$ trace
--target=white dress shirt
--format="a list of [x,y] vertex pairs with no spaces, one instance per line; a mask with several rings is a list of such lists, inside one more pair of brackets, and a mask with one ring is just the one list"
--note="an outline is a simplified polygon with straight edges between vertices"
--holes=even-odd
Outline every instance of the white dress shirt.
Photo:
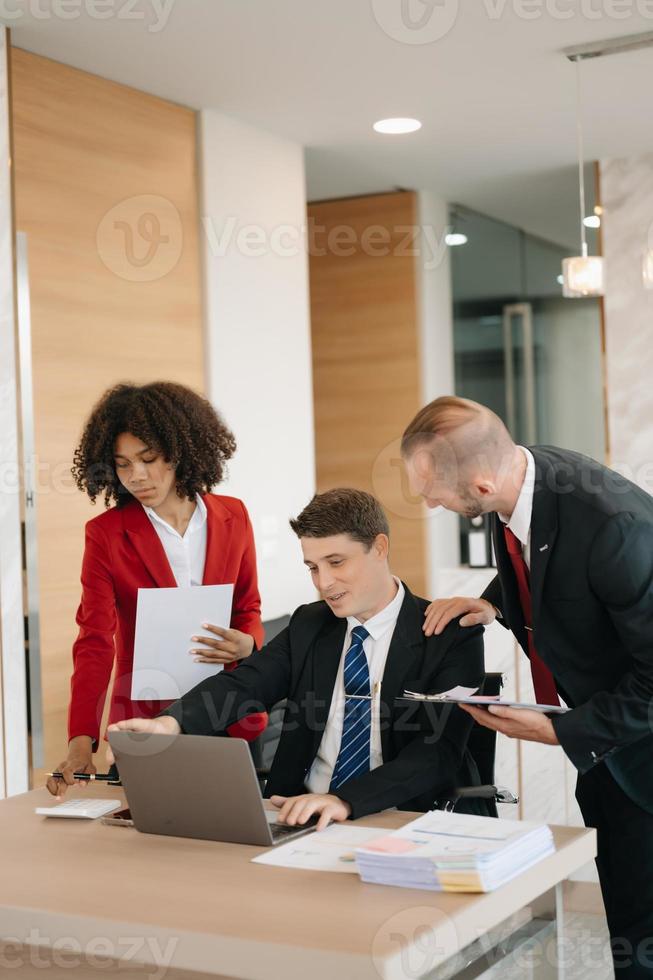
[[400,579],[394,578],[397,588],[397,593],[390,603],[378,613],[363,624],[353,617],[347,617],[347,629],[326,727],[315,759],[306,780],[307,790],[316,793],[328,793],[334,768],[338,757],[342,735],[345,701],[344,676],[345,655],[351,644],[351,635],[354,627],[363,625],[370,635],[364,640],[363,647],[368,663],[372,701],[370,745],[370,771],[383,764],[379,712],[379,696],[382,679],[393,633],[404,598],[405,591]]
[[526,564],[530,571],[531,556],[530,552],[531,546],[531,528],[535,475],[535,461],[533,455],[527,448],[520,446],[519,448],[525,455],[527,462],[527,467],[524,481],[515,507],[511,516],[499,514],[499,519],[511,530],[522,545],[522,553]]
[[197,494],[195,509],[183,536],[156,513],[152,508],[144,506],[145,512],[149,518],[162,544],[178,587],[198,586],[202,584],[206,557],[207,537],[207,509],[201,497]]

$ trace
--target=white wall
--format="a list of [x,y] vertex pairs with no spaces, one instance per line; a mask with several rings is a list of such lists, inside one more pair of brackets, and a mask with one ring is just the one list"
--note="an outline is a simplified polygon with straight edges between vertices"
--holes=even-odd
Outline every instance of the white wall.
[[[419,191],[418,196],[418,219],[421,231],[419,253],[416,259],[417,269],[418,308],[420,312],[420,353],[422,373],[422,405],[440,396],[454,394],[453,319],[449,251],[443,240],[447,230],[448,210],[446,202],[430,191]],[[428,578],[431,597],[446,593],[440,591],[439,574],[440,570],[459,566],[458,515],[444,511],[427,514],[427,544]]]
[[299,604],[316,598],[288,520],[305,506],[315,490],[314,437],[308,267],[303,231],[307,222],[303,148],[213,111],[201,113],[199,157],[202,198],[207,367],[207,393],[235,433],[239,449],[229,468],[229,478],[218,490],[242,498],[250,511],[256,539],[264,620],[290,612]]

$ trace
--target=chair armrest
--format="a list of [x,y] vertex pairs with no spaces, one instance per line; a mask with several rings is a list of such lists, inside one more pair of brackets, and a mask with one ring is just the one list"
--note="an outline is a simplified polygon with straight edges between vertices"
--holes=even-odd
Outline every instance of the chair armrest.
[[496,803],[519,804],[519,797],[514,795],[509,789],[489,784],[458,787],[452,788],[445,792],[435,801],[434,808],[452,812],[459,801],[463,799],[487,799]]
[[494,799],[497,792],[496,786],[492,785],[477,785],[473,786],[456,787],[450,790],[450,798],[460,799],[464,798],[487,799]]

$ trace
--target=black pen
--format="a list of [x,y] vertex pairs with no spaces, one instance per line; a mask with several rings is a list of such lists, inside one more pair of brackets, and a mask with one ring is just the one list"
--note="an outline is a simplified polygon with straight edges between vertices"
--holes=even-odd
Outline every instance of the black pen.
[[[115,775],[107,774],[74,773],[73,776],[75,780],[90,781],[94,781],[115,782]],[[62,773],[57,771],[58,772],[46,773],[46,776],[62,779],[64,778]]]

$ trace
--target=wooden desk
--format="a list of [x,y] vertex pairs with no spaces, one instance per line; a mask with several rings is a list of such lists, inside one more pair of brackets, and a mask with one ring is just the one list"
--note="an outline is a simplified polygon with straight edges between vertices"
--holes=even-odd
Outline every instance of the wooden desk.
[[[0,802],[0,959],[0,970],[22,978],[43,977],[43,968],[33,963],[36,956],[54,955],[49,980],[108,975],[197,980],[192,971],[209,976],[295,980],[388,980],[427,977],[451,956],[542,896],[595,856],[595,831],[581,828],[555,827],[556,853],[491,895],[454,895],[363,884],[357,876],[275,868],[249,862],[262,848],[140,834],[132,828],[108,827],[97,822],[47,819],[36,815],[33,808],[54,802],[44,788]],[[414,815],[394,811],[363,819],[359,823],[395,829]],[[70,794],[121,798],[121,789],[93,786]],[[115,961],[112,969],[103,958]]]

